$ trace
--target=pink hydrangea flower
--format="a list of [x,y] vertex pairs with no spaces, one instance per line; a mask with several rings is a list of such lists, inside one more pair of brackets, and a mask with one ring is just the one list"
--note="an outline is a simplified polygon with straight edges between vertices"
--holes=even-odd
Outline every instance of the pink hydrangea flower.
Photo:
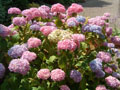
[[70,90],[70,88],[66,85],[61,85],[60,88],[60,90]]
[[40,79],[46,80],[50,77],[51,73],[50,75],[50,70],[48,69],[40,69],[37,73],[37,77]]
[[100,26],[104,26],[105,24],[105,20],[102,19],[101,16],[96,16],[98,17],[88,19],[88,24],[96,25]]
[[46,6],[47,5],[43,5],[39,7],[43,8],[47,13],[50,13],[50,7]]
[[23,17],[17,17],[13,18],[12,24],[13,23],[15,25],[22,26],[26,24],[27,22],[25,18]]
[[40,10],[37,8],[30,8],[31,12],[32,12],[32,16],[33,18],[38,17],[42,16],[41,15]]
[[1,62],[0,64],[0,78],[1,80],[4,76],[5,72],[5,68],[3,64]]
[[1,37],[5,37],[9,35],[10,33],[10,32],[9,28],[1,24],[0,25],[0,35]]
[[72,40],[76,43],[78,48],[80,47],[80,42],[86,41],[85,40],[85,36],[82,34],[73,34],[72,36]]
[[26,20],[28,20],[28,21],[33,19],[32,12],[30,9],[25,9],[27,10],[23,10],[22,13],[23,16],[26,16]]
[[71,16],[72,14],[76,13],[77,14],[83,11],[83,7],[81,5],[74,3],[67,9],[67,15]]
[[98,85],[96,88],[96,90],[107,90],[107,88],[103,85]]
[[109,17],[111,16],[110,13],[104,13],[104,16]]
[[36,59],[37,57],[37,56],[34,52],[26,51],[24,52],[23,53],[21,57],[21,59],[25,59],[29,61],[30,62]]
[[60,13],[59,16],[60,19],[65,19],[66,18],[66,14]]
[[57,46],[58,50],[68,50],[73,51],[77,48],[77,44],[73,41],[68,39],[61,41],[58,42]]
[[13,7],[8,9],[8,14],[21,14],[21,10],[19,8]]
[[47,18],[48,16],[46,15],[48,15],[46,11],[42,8],[41,7],[39,8],[30,8],[30,10],[32,13],[32,18],[38,17]]
[[113,35],[112,34],[112,27],[108,27],[105,29],[107,36]]
[[72,18],[67,19],[66,24],[67,22],[68,27],[70,22],[74,22],[76,27],[79,23],[76,19],[75,17],[70,17]]
[[107,20],[109,18],[105,16],[101,16],[102,21],[103,20]]
[[8,28],[10,31],[10,35],[12,36],[18,33],[14,28],[14,24],[12,24],[8,26]]
[[97,56],[96,57],[101,59],[102,61],[106,63],[111,61],[111,57],[110,53],[105,52],[101,51],[97,54]]
[[65,8],[62,4],[58,3],[53,5],[52,4],[51,11],[52,12],[61,13],[65,13],[66,9]]
[[114,43],[116,45],[120,45],[120,37],[119,36],[115,36],[111,38],[112,43]]
[[111,67],[104,67],[104,71],[109,74],[111,74],[113,71]]
[[112,87],[113,88],[118,88],[120,85],[120,81],[116,78],[112,76],[109,76],[105,78],[105,80],[108,86]]
[[27,42],[28,48],[35,48],[39,46],[40,44],[41,46],[41,40],[37,38],[31,37],[33,38],[29,38]]
[[47,36],[53,31],[57,29],[56,27],[52,26],[42,26],[40,29],[40,30],[43,34],[43,35]]
[[51,71],[51,79],[54,81],[60,81],[64,80],[65,76],[65,72],[63,70],[59,69],[55,69]]
[[30,70],[30,66],[28,61],[25,59],[13,59],[10,63],[8,67],[11,72],[19,73],[23,75],[26,75],[29,70]]
[[109,23],[105,23],[106,27],[109,27],[111,25]]
[[42,19],[48,18],[48,14],[44,9],[40,7],[41,8],[37,8],[39,9],[40,17],[44,18]]

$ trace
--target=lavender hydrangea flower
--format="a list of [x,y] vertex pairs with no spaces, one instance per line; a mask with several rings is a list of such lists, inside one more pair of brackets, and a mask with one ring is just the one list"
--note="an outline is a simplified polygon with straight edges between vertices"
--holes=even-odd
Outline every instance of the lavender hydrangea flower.
[[117,58],[120,58],[120,52],[115,53],[117,54]]
[[26,75],[29,70],[30,70],[30,66],[28,61],[25,59],[13,59],[10,63],[8,67],[11,72],[19,73],[23,75]]
[[60,90],[70,90],[70,88],[66,85],[61,85],[60,88]]
[[96,57],[101,59],[102,61],[106,63],[111,61],[112,58],[110,53],[102,51],[98,51],[100,52],[96,55]]
[[73,27],[78,25],[80,23],[78,22],[77,21],[75,17],[70,17],[72,18],[67,19],[66,24],[67,22],[68,27]]
[[98,58],[94,59],[94,60],[89,63],[91,64],[89,64],[91,69],[93,72],[97,72],[102,70],[102,60],[99,58]]
[[4,76],[5,72],[5,68],[3,64],[1,62],[0,64],[0,78],[1,80]]
[[86,20],[85,17],[81,16],[77,16],[76,19],[79,23],[85,23]]
[[114,43],[110,43],[104,42],[104,46],[111,48],[114,48],[115,46],[115,44]]
[[79,83],[81,80],[82,79],[81,74],[79,71],[75,70],[71,70],[70,74],[70,78],[74,80],[74,82]]
[[13,58],[17,58],[22,56],[23,52],[28,51],[28,49],[25,44],[21,45],[15,45],[8,50],[8,55]]
[[117,70],[118,66],[117,68],[117,65],[113,64],[111,65],[110,65],[112,69]]
[[9,35],[10,33],[10,32],[9,28],[1,24],[0,25],[0,35],[1,37],[5,37]]
[[113,71],[112,76],[120,79],[120,74],[116,72],[114,72]]
[[77,24],[73,21],[71,21],[67,23],[68,27],[75,27],[76,25]]
[[36,24],[34,24],[30,26],[30,29],[34,31],[39,31],[40,29],[40,25]]
[[98,70],[100,71],[96,72],[96,77],[99,78],[103,78],[105,76],[105,72],[102,70]]
[[111,49],[114,53],[118,53],[120,51],[116,48],[111,48]]
[[83,25],[82,31],[85,32],[93,32],[101,35],[102,34],[102,30],[101,26],[96,25],[92,25],[88,24],[84,26]]
[[101,34],[103,32],[101,30],[103,29],[99,26],[95,25],[90,25],[90,31],[93,32],[98,33],[96,34]]

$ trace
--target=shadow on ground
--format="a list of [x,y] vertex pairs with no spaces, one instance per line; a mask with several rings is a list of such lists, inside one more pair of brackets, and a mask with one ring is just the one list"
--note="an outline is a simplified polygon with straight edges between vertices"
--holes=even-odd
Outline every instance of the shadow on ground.
[[86,0],[86,1],[87,2],[83,3],[80,4],[84,6],[82,7],[103,7],[107,5],[111,5],[112,3],[101,0]]

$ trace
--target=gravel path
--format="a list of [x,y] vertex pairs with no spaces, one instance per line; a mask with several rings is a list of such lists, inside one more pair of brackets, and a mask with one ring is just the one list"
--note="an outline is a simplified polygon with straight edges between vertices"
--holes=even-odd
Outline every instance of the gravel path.
[[117,26],[120,26],[120,19],[117,17],[120,17],[120,0],[87,0],[85,1],[87,2],[83,3],[82,4],[84,8],[84,12],[82,13],[81,14],[85,16],[95,17],[96,16],[100,16],[104,14],[106,12],[112,13],[111,14],[111,19],[112,25],[113,27],[115,23]]

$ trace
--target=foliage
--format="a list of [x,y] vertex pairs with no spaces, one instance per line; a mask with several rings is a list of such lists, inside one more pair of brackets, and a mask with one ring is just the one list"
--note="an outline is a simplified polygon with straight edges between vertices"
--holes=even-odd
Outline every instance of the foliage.
[[[46,8],[41,7],[37,8],[31,8],[26,10],[29,10],[29,14],[27,14],[17,15],[18,18],[14,17],[12,22],[11,27],[8,27],[0,24],[0,53],[1,51],[0,58],[1,56],[0,62],[4,64],[6,68],[6,72],[2,83],[1,81],[0,89],[3,90],[17,90],[59,90],[61,85],[66,85],[72,90],[94,90],[99,85],[105,85],[107,89],[114,90],[119,88],[120,83],[119,79],[112,81],[116,83],[110,84],[106,81],[106,77],[113,75],[104,70],[105,67],[111,67],[113,72],[119,72],[118,62],[120,56],[113,58],[119,54],[119,51],[115,52],[114,53],[113,49],[117,49],[118,44],[113,42],[114,46],[104,45],[106,41],[108,45],[112,42],[111,38],[113,34],[105,29],[109,27],[105,24],[109,22],[109,14],[107,13],[100,17],[91,18],[80,16],[79,17],[79,13],[83,11],[83,7],[80,5],[74,3],[66,10],[64,6],[60,4],[55,4],[50,8],[46,6]],[[21,57],[24,55],[24,48],[27,48],[32,54],[26,54],[25,58]],[[50,77],[47,73],[42,69],[46,69],[50,71]],[[112,68],[113,63],[118,69]],[[37,55],[37,59],[33,54],[33,51]],[[28,62],[29,66],[24,63],[24,61]],[[41,70],[43,70],[40,74],[40,76],[38,72]],[[97,73],[101,72],[101,70],[103,75]],[[23,62],[18,62],[23,59]],[[11,12],[16,10],[14,8]],[[11,62],[15,60],[14,64]],[[110,85],[116,86],[114,88]],[[56,74],[57,69],[59,71]],[[20,72],[26,72],[24,74]],[[16,13],[18,9],[17,7]],[[103,16],[105,17],[103,20]],[[35,58],[32,60],[30,59]],[[15,12],[12,13],[15,14]],[[1,69],[0,72],[1,74]],[[53,79],[52,77],[53,74]]]

